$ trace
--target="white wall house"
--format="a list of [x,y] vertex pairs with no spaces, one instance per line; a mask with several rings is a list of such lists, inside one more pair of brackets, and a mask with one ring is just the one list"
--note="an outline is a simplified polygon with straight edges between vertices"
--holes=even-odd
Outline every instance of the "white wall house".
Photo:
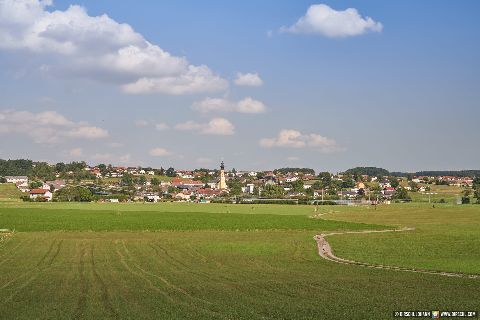
[[47,189],[34,189],[30,190],[30,199],[35,199],[42,198],[48,201],[51,201],[53,197],[53,194]]
[[28,183],[28,177],[26,176],[5,176],[7,183],[16,183],[14,184],[21,183]]

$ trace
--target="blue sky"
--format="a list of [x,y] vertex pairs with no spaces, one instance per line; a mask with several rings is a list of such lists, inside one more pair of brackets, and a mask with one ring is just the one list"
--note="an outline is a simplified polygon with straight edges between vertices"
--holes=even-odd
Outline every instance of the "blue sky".
[[[391,170],[466,169],[479,167],[478,135],[480,66],[480,22],[474,17],[480,6],[477,1],[163,1],[55,1],[49,7],[34,0],[0,0],[0,43],[0,158],[29,158],[53,162],[83,159],[90,163],[102,162],[128,165],[173,166],[177,168],[216,167],[220,159],[236,169],[266,169],[288,166],[305,166],[320,170],[339,171],[355,166],[380,166]],[[131,59],[113,60],[121,49],[132,45],[139,47],[132,58],[139,61],[150,54],[155,58],[140,67],[131,65]],[[311,6],[332,17],[331,25],[312,16],[311,24],[298,24],[299,19],[306,16]],[[261,81],[249,86],[235,84],[238,73],[247,74]],[[86,13],[69,14],[71,5],[80,5]],[[347,8],[356,8],[357,16],[342,15]],[[24,3],[30,6],[19,9],[11,3]],[[90,19],[104,14],[109,15],[107,20]],[[38,38],[30,38],[31,30],[38,32]],[[119,27],[120,23],[129,24],[130,29]],[[357,22],[352,29],[344,26]],[[56,27],[45,32],[50,24]]]

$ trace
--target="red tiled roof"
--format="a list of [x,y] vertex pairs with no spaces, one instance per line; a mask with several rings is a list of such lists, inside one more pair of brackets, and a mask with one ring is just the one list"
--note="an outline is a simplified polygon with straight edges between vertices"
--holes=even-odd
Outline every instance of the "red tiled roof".
[[45,194],[45,193],[50,191],[51,190],[41,189],[32,189],[30,192],[30,194]]

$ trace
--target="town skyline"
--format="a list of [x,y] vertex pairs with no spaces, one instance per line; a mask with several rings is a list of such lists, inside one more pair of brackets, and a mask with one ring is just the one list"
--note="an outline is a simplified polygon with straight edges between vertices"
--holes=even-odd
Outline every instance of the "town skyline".
[[478,30],[480,23],[475,15],[480,5],[474,2],[437,2],[433,11],[431,4],[406,1],[383,4],[373,1],[283,1],[212,3],[208,6],[187,2],[149,2],[77,1],[2,0],[0,4],[0,136],[0,159],[30,158],[51,163],[84,160],[89,164],[110,163],[120,166],[173,167],[181,169],[216,168],[223,158],[229,167],[244,170],[268,170],[285,167],[306,167],[320,171],[339,172],[358,166],[375,166],[403,172],[477,169],[480,150],[476,148],[479,93],[475,85],[480,79]]

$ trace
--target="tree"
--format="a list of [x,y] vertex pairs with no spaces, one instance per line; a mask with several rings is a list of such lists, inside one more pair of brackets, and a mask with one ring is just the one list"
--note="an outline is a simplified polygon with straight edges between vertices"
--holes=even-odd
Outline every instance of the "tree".
[[175,169],[172,167],[168,168],[165,172],[165,175],[168,177],[174,177],[176,176]]
[[129,173],[124,173],[121,180],[121,185],[124,186],[133,186],[134,181],[134,177],[133,175]]
[[402,187],[398,187],[394,194],[392,198],[394,199],[405,200],[409,200],[411,199],[406,189]]
[[150,182],[151,182],[152,185],[157,186],[162,182],[157,178],[155,177],[153,178],[152,178]]
[[417,192],[418,186],[418,184],[412,181],[409,181],[409,187],[410,187],[412,192]]
[[470,202],[470,198],[471,192],[470,190],[466,190],[465,189],[464,194],[461,200],[462,204],[469,204]]
[[304,184],[303,180],[300,180],[300,179],[290,183],[291,188],[296,192],[303,192],[305,191]]
[[283,187],[276,185],[267,185],[263,191],[262,190],[261,195],[262,197],[271,198],[283,198],[285,194],[285,191]]
[[108,172],[107,166],[104,164],[99,164],[97,167],[99,168],[100,172],[104,177]]
[[330,173],[328,172],[320,172],[318,175],[319,180],[322,182],[322,188],[326,188],[330,186],[331,186],[332,181],[332,177]]
[[388,178],[390,183],[390,185],[393,187],[391,188],[396,188],[400,185],[399,184],[398,178],[394,177],[390,177]]
[[6,183],[7,181],[5,177],[0,177],[0,183]]
[[32,189],[34,189],[42,187],[43,183],[38,181],[33,181],[29,184],[29,188]]
[[238,179],[232,179],[227,182],[230,190],[230,195],[234,195],[234,196],[242,194],[242,185]]
[[147,180],[146,181],[146,177],[143,175],[139,176],[136,180],[137,184],[141,185],[145,185]]
[[356,184],[354,179],[350,178],[347,179],[346,179],[342,182],[342,186],[340,187],[345,188],[354,188]]
[[83,187],[77,186],[76,187],[72,186],[68,186],[55,192],[54,197],[55,201],[68,202],[89,202],[93,200],[93,196],[92,192],[88,189]]

